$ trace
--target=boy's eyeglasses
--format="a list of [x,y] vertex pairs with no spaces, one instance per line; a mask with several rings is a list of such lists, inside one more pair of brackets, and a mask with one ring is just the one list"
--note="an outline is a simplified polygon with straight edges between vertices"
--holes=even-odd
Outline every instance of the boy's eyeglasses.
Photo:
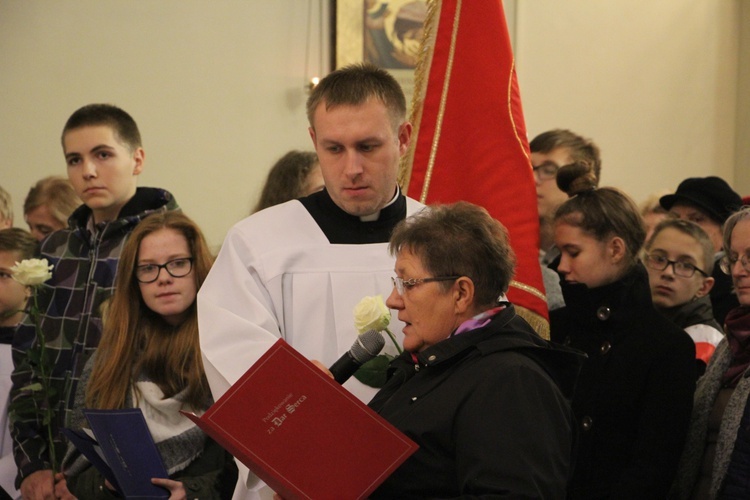
[[534,175],[540,180],[547,180],[555,178],[560,167],[553,163],[549,162],[546,162],[540,165],[532,167]]
[[681,277],[690,278],[694,275],[696,271],[700,272],[704,277],[708,277],[708,274],[691,263],[679,261],[673,261],[668,259],[664,256],[656,254],[646,254],[646,265],[652,269],[659,271],[663,271],[670,265],[672,265],[674,274]]

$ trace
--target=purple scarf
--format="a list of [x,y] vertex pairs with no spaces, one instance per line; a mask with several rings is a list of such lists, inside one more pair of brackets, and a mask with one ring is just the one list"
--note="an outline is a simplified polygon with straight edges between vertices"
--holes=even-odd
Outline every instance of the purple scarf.
[[506,307],[505,305],[500,305],[500,306],[490,309],[481,313],[462,323],[451,336],[457,335],[462,333],[468,331],[480,328],[484,326],[490,322],[492,318]]

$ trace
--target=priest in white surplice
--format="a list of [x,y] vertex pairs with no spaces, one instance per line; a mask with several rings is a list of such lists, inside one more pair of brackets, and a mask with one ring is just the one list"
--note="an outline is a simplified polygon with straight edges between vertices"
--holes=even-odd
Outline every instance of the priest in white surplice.
[[[280,336],[303,354],[329,366],[351,347],[357,335],[353,322],[353,308],[364,296],[391,294],[394,260],[386,249],[393,226],[424,206],[404,196],[397,186],[398,161],[408,148],[413,126],[406,120],[405,98],[397,82],[386,71],[365,64],[342,68],[326,76],[311,93],[307,103],[309,131],[319,159],[326,190],[258,212],[234,226],[229,232],[216,261],[198,296],[198,319],[205,369],[214,397],[219,398]],[[376,391],[351,378],[344,386],[367,403]],[[401,338],[401,325],[394,316],[390,329]],[[258,497],[258,489],[244,492],[246,498]],[[243,493],[241,484],[234,498]],[[252,476],[246,485],[254,487]]]

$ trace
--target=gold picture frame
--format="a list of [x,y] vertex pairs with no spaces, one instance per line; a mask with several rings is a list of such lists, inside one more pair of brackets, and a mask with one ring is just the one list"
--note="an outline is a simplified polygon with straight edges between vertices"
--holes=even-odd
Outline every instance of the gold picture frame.
[[334,64],[336,68],[359,62],[370,62],[386,70],[394,76],[404,91],[408,105],[411,101],[414,90],[414,75],[427,7],[425,0],[336,0],[334,4],[335,18],[334,43]]

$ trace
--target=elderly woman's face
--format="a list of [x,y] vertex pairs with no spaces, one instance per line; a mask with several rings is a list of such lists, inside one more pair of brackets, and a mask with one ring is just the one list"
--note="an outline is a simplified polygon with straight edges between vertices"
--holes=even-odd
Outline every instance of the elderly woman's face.
[[[405,325],[403,329],[404,339],[403,346],[405,350],[412,352],[419,352],[447,338],[460,323],[458,315],[455,309],[454,292],[453,288],[444,291],[442,282],[425,282],[411,286],[405,285],[403,295],[399,295],[395,287],[386,301],[387,307],[398,311],[398,317]],[[395,270],[398,277],[405,280],[436,277],[426,271],[422,265],[420,258],[407,250],[401,250],[397,256]]]
[[735,261],[731,268],[731,274],[739,303],[744,306],[750,305],[750,272],[747,271],[744,264],[750,259],[750,219],[743,219],[738,221],[731,234],[730,249],[727,250],[727,255],[731,261]]

